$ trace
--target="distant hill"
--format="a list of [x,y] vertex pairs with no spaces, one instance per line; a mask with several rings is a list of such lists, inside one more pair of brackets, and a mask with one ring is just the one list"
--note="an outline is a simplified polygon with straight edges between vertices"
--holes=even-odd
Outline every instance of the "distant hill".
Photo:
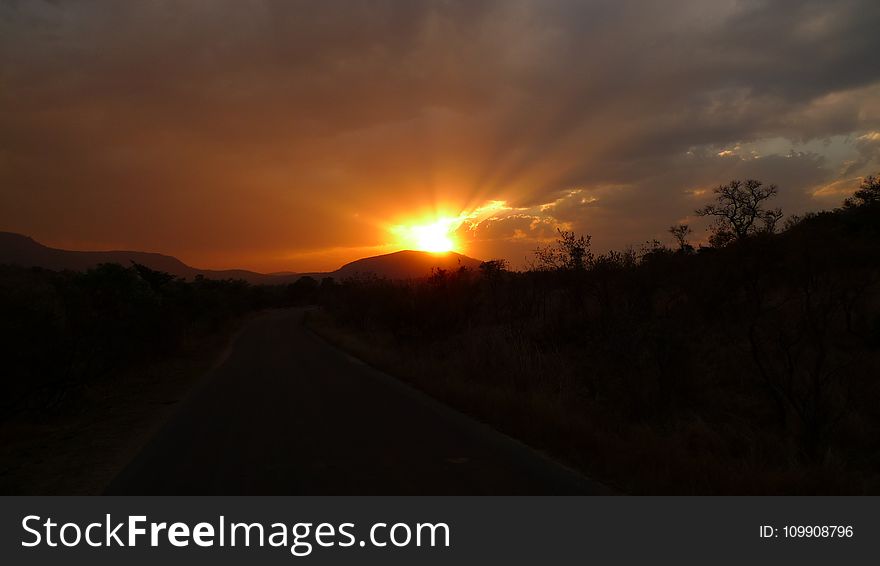
[[361,259],[346,264],[330,275],[338,279],[369,275],[390,279],[409,279],[429,276],[434,268],[453,270],[463,267],[474,269],[479,267],[482,261],[454,252],[435,253],[407,250],[389,254]]
[[294,280],[298,277],[294,274],[286,274],[282,276],[272,276],[245,270],[209,270],[194,268],[171,256],[155,253],[122,250],[106,251],[76,251],[64,250],[47,247],[24,235],[0,231],[0,262],[28,266],[38,266],[46,269],[83,271],[103,263],[114,263],[129,265],[134,262],[184,278],[191,279],[198,275],[213,279],[243,279],[252,283],[280,283]]
[[408,279],[429,276],[433,268],[456,269],[461,266],[476,269],[481,261],[454,252],[440,253],[405,251],[362,259],[346,264],[334,272],[301,274],[293,272],[266,274],[245,270],[209,270],[192,267],[172,256],[155,253],[121,250],[111,251],[71,251],[47,247],[24,235],[0,231],[0,264],[15,264],[29,267],[36,266],[47,269],[83,271],[103,263],[118,263],[127,266],[134,262],[190,280],[198,275],[212,279],[242,279],[255,284],[287,284],[307,274],[315,278],[332,277],[338,280],[347,278],[370,275],[390,279]]

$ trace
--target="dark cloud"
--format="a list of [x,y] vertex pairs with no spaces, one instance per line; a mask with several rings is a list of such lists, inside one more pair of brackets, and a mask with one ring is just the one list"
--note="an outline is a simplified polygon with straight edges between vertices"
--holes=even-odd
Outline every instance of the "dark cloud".
[[[201,2],[0,2],[0,228],[18,230],[53,243],[123,245],[176,253],[193,262],[272,269],[330,267],[314,263],[321,249],[357,249],[389,243],[387,226],[431,213],[465,214],[495,199],[508,204],[493,217],[468,220],[468,251],[475,255],[517,255],[563,225],[592,233],[597,247],[620,246],[650,238],[691,213],[713,186],[736,177],[754,176],[781,186],[780,204],[793,211],[836,204],[823,196],[880,166],[880,68],[877,64],[880,5],[875,0],[791,1],[693,0],[580,2],[575,0],[275,2],[255,1]],[[309,257],[310,265],[289,265],[296,257]]]

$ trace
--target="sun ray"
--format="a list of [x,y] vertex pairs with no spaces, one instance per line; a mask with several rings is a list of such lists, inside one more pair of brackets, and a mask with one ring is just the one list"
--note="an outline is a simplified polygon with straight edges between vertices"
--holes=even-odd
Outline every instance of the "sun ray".
[[428,223],[411,225],[401,225],[393,227],[392,231],[397,237],[401,246],[416,250],[437,253],[455,251],[458,247],[456,240],[453,233],[460,223],[459,219],[455,218],[444,217]]

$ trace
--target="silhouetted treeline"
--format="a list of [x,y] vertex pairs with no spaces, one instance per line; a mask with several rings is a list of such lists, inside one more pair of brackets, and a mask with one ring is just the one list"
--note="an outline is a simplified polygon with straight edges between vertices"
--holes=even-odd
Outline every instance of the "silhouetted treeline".
[[700,210],[715,219],[710,247],[697,249],[688,242],[689,227],[672,227],[675,249],[654,242],[639,252],[631,250],[593,255],[589,237],[562,232],[558,242],[537,252],[529,272],[509,272],[503,262],[489,262],[479,271],[439,271],[422,281],[349,280],[324,297],[326,308],[340,324],[360,334],[377,349],[372,360],[417,382],[421,387],[535,445],[552,451],[604,480],[631,492],[880,492],[880,209],[879,188],[871,177],[842,209],[790,219],[782,233],[776,231],[781,211],[763,206],[777,190],[752,181],[718,187],[716,204]]
[[199,277],[190,282],[139,265],[105,264],[86,272],[61,272],[0,265],[0,355],[2,359],[2,416],[21,408],[46,410],[94,379],[154,360],[187,353],[202,338],[226,327],[232,321],[252,310],[314,301],[298,287],[275,287],[253,286],[238,280],[210,280]]

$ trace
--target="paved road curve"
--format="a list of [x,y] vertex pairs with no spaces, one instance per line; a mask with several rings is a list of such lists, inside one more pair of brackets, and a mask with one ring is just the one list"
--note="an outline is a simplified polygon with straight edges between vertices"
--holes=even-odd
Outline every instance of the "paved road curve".
[[283,310],[262,315],[247,324],[232,346],[227,358],[181,406],[175,416],[111,484],[107,493],[128,494],[547,494],[602,492],[602,488],[518,443],[363,364],[321,340],[302,326],[304,310]]

